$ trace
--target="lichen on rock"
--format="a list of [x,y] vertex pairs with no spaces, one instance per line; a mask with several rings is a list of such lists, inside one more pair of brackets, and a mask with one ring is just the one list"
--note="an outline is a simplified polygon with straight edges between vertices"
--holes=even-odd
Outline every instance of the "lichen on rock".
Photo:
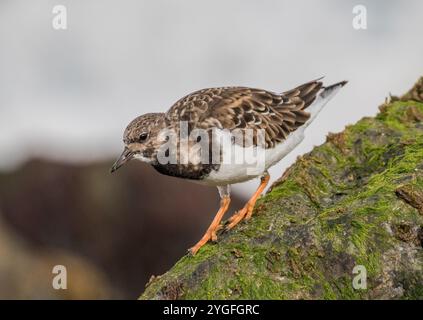
[[[218,244],[206,244],[195,257],[185,256],[169,271],[149,283],[140,299],[405,299],[423,299],[423,293],[423,106],[423,77],[410,92],[400,98],[393,98],[380,107],[381,112],[374,118],[364,118],[354,125],[349,126],[341,133],[329,135],[326,143],[315,148],[309,153],[299,158],[258,202],[252,219],[247,223],[241,224],[228,233],[220,233]],[[354,278],[353,269],[357,266],[364,266],[367,273],[367,289],[354,289],[352,283]]]

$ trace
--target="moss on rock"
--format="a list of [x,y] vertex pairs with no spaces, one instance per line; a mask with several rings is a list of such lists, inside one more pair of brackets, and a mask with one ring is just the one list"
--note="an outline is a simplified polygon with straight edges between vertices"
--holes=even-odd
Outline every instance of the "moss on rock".
[[[218,244],[206,244],[195,257],[185,256],[167,273],[150,281],[140,299],[372,299],[383,298],[406,299],[423,299],[423,291],[423,78],[411,91],[401,98],[394,98],[380,107],[381,112],[374,118],[364,118],[354,125],[349,126],[341,133],[329,135],[326,143],[299,158],[258,202],[252,219],[247,223],[242,223],[229,233],[220,233]],[[353,270],[356,265],[363,265],[367,271],[367,290],[357,290],[352,287]]]

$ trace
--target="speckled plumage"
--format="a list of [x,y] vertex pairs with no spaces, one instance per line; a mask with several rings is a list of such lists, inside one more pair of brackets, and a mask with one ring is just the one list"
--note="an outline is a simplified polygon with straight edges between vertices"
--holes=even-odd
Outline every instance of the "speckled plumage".
[[[139,116],[130,123],[125,130],[123,139],[128,148],[136,150],[140,148],[141,152],[133,157],[151,164],[158,172],[171,176],[194,180],[202,180],[213,171],[219,170],[220,164],[212,163],[211,158],[208,163],[195,163],[161,164],[157,162],[157,151],[164,142],[159,136],[159,132],[165,129],[173,130],[179,138],[181,120],[187,124],[188,134],[196,129],[210,130],[209,135],[210,140],[214,139],[211,129],[221,129],[245,131],[249,129],[254,131],[262,129],[265,133],[264,139],[265,149],[273,149],[282,142],[286,141],[289,136],[308,121],[312,115],[308,112],[308,108],[316,99],[317,95],[335,86],[343,86],[344,82],[324,89],[321,80],[315,80],[302,85],[296,88],[280,94],[265,90],[243,87],[224,87],[203,89],[192,93],[180,99],[165,113],[152,113]],[[242,143],[244,148],[249,146],[246,140],[234,141],[234,143]],[[257,135],[254,134],[251,144],[258,145]],[[140,141],[140,137],[143,133],[148,135],[146,141]],[[196,141],[188,141],[189,147],[193,145]],[[177,147],[181,141],[176,141]]]
[[317,94],[322,87],[322,81],[312,81],[287,92],[279,94],[264,90],[242,87],[228,87],[204,89],[190,94],[176,102],[166,113],[165,117],[168,122],[186,121],[190,124],[190,129],[197,128],[205,129],[214,127],[222,129],[264,129],[266,133],[266,148],[273,148],[277,143],[286,139],[290,133],[305,123],[311,116],[305,109],[315,100]]

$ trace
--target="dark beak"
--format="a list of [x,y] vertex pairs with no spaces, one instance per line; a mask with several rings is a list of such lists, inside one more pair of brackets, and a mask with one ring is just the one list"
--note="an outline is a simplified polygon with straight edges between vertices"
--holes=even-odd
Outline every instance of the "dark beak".
[[127,162],[133,158],[134,153],[131,151],[126,147],[125,148],[121,155],[116,161],[113,165],[110,171],[112,173],[114,172]]

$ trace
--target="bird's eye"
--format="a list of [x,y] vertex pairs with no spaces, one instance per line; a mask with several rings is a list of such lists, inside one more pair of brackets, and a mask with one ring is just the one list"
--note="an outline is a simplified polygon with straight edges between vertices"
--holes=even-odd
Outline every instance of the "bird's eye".
[[147,139],[148,135],[148,133],[142,133],[141,135],[140,133],[139,140],[140,141],[145,141]]

